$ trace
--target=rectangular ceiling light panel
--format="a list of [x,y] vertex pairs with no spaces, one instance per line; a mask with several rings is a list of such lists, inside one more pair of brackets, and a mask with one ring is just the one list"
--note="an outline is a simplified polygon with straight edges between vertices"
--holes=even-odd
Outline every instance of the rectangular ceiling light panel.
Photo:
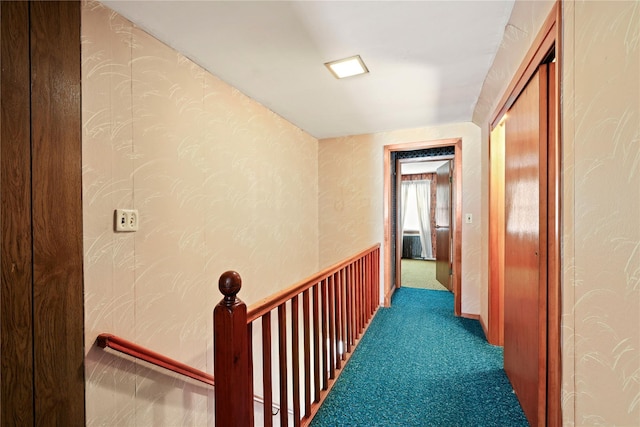
[[335,61],[325,63],[325,65],[337,79],[368,73],[369,71],[359,55]]

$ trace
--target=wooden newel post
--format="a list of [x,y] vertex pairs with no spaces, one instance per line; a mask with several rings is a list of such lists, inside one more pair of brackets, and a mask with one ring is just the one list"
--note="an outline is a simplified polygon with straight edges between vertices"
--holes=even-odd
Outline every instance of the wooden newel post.
[[214,309],[214,349],[215,407],[215,424],[219,427],[231,426],[236,427],[249,427],[253,425],[252,387],[252,380],[248,342],[247,311],[246,305],[236,297],[241,288],[241,277],[236,271],[227,271],[220,276],[219,283],[219,288],[224,297]]

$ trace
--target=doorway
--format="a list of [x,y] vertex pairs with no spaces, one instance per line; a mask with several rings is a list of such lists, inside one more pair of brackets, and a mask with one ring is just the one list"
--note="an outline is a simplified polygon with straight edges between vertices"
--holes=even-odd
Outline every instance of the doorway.
[[[399,158],[396,170],[400,180],[396,216],[398,223],[396,241],[400,254],[397,287],[401,286],[435,290],[453,291],[450,277],[452,254],[451,235],[451,176],[453,155],[438,155],[433,157]],[[422,150],[416,152],[405,152],[411,154],[420,154]],[[453,147],[449,147],[452,153]]]
[[461,264],[461,166],[462,162],[461,153],[461,139],[451,139],[422,142],[397,144],[384,147],[384,211],[385,241],[384,256],[385,275],[384,296],[385,306],[389,307],[394,290],[401,286],[401,273],[402,245],[398,243],[402,237],[402,231],[399,226],[398,214],[399,210],[399,200],[397,196],[401,190],[401,180],[399,172],[400,158],[413,158],[415,162],[426,157],[436,160],[435,155],[428,156],[418,151],[423,150],[441,149],[447,147],[451,150],[438,160],[450,160],[452,172],[451,183],[451,209],[453,213],[450,225],[451,240],[450,251],[451,257],[448,282],[454,295],[454,315],[461,315],[461,282],[460,278]]

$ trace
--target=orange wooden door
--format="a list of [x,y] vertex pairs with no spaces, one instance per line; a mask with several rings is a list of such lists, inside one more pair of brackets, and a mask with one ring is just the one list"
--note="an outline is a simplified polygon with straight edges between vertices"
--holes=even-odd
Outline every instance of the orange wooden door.
[[448,161],[437,169],[436,202],[436,279],[448,289],[452,292],[451,273],[451,170],[450,161]]
[[548,66],[543,64],[529,82],[509,111],[506,124],[505,153],[505,242],[504,315],[504,367],[531,426],[545,425],[546,397],[546,264],[546,251],[547,173],[546,166],[547,128]]

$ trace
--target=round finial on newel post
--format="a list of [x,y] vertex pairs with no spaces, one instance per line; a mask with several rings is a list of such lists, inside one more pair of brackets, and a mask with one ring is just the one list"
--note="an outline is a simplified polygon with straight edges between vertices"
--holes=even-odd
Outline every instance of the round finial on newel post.
[[219,282],[219,288],[220,292],[224,295],[224,300],[231,303],[234,301],[236,296],[240,290],[242,285],[242,280],[240,274],[235,271],[228,271],[223,273],[220,277]]

